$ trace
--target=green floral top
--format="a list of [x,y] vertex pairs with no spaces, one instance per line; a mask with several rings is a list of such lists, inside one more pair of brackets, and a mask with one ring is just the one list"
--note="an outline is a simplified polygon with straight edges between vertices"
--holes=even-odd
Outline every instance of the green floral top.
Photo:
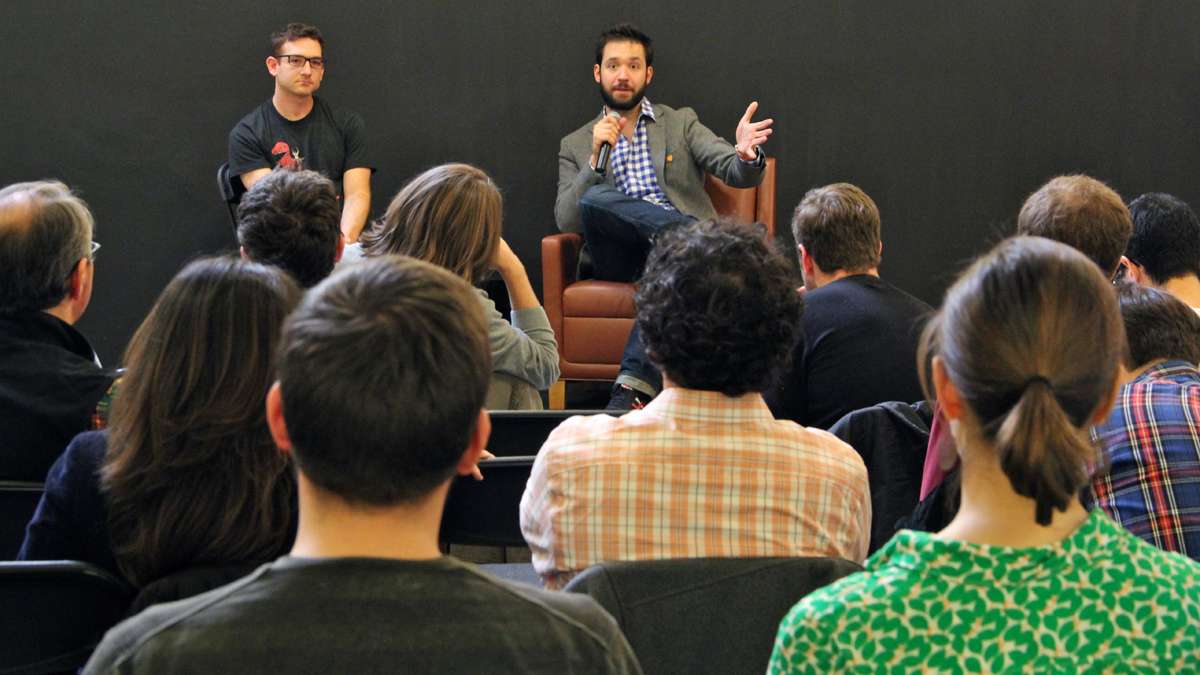
[[918,670],[945,672],[1200,672],[1200,565],[1178,554],[1163,552],[1136,538],[1096,509],[1076,532],[1058,544],[1043,547],[1015,548],[937,540],[927,533],[903,530],[867,561],[864,570],[806,596],[782,621],[770,663],[769,673],[816,672],[912,672]]

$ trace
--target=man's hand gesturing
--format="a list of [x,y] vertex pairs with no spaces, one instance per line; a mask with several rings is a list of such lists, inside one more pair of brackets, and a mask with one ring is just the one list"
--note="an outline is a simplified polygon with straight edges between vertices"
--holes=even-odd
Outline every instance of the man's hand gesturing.
[[735,134],[736,142],[735,149],[739,157],[745,161],[754,161],[757,157],[757,147],[766,142],[772,132],[771,127],[774,120],[770,118],[757,122],[752,122],[751,119],[758,107],[758,103],[755,101],[750,103],[737,126]]

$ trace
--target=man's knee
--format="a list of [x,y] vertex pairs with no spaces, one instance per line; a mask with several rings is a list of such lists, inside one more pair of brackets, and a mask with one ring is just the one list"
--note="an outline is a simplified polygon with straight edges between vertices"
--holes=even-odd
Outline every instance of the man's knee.
[[589,187],[581,196],[579,202],[581,209],[610,211],[612,206],[617,199],[626,196],[621,191],[610,185],[602,183]]

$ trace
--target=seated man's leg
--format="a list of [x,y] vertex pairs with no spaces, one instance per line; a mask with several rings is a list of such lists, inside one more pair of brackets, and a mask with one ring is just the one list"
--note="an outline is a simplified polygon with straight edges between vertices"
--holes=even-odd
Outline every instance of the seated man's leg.
[[621,387],[628,387],[640,401],[646,402],[655,397],[662,390],[662,377],[657,368],[649,361],[640,337],[640,331],[635,321],[624,351],[619,374],[615,382],[613,394],[608,407],[612,409],[628,409],[622,399],[629,398],[628,393],[623,391]]
[[662,230],[694,219],[682,213],[668,210],[640,199],[633,198],[611,185],[602,184],[589,188],[580,199],[580,211],[583,234],[593,260],[597,280],[633,282],[640,274],[652,239]]

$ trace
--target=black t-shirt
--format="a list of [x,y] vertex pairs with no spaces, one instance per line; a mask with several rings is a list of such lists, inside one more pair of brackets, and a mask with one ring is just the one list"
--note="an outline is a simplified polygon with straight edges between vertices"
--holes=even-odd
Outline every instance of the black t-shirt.
[[279,166],[317,171],[334,181],[339,197],[343,194],[342,179],[345,171],[352,168],[370,168],[363,121],[358,115],[334,109],[318,97],[314,97],[314,107],[307,116],[297,121],[291,121],[281,116],[269,99],[247,115],[234,127],[229,136],[229,175],[233,178],[254,170]]
[[587,595],[551,592],[497,579],[452,558],[416,561],[357,558],[309,559],[284,557],[229,585],[183,601],[155,606],[110,630],[85,669],[85,673],[576,673],[641,673],[634,656],[615,621]]
[[803,425],[827,429],[849,412],[888,401],[916,402],[924,398],[916,369],[916,355],[924,322],[933,312],[929,305],[872,275],[856,275],[843,278],[806,293],[802,324],[802,338],[795,350],[792,369],[766,397],[773,413],[779,418],[793,420]]

